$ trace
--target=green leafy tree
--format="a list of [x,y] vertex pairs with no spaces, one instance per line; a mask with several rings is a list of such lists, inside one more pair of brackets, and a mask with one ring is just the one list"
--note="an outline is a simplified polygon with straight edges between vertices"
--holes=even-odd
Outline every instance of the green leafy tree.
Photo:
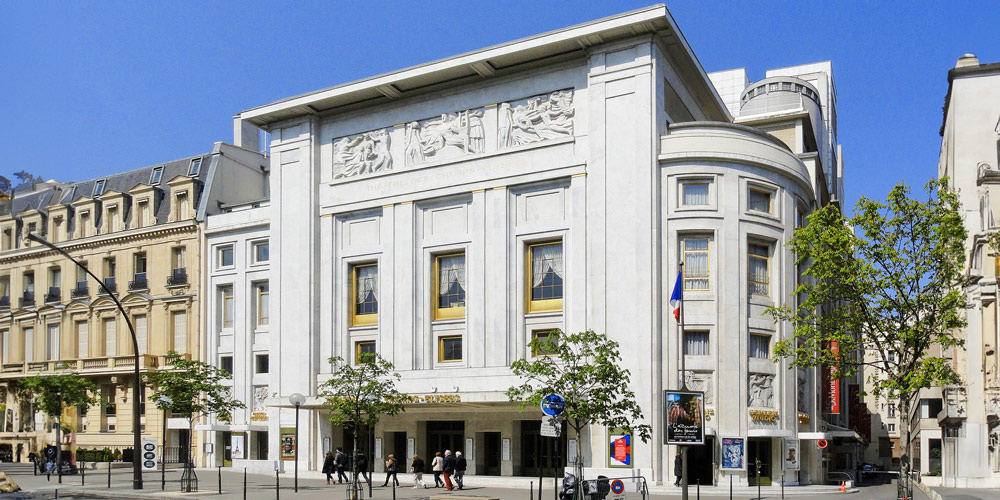
[[[349,428],[352,433],[354,449],[358,449],[361,428],[373,428],[383,415],[392,416],[405,411],[404,405],[409,400],[408,396],[398,391],[395,384],[402,378],[394,369],[393,364],[375,353],[360,353],[354,365],[338,356],[330,358],[333,376],[319,386],[319,396],[325,400],[324,405],[331,414],[330,422],[337,426]],[[356,491],[359,487],[357,467],[353,471],[352,490]]]
[[191,450],[195,419],[215,414],[219,420],[229,421],[234,410],[245,407],[244,403],[233,398],[230,388],[225,383],[232,378],[229,372],[201,361],[188,360],[171,350],[166,357],[173,359],[168,369],[145,373],[143,378],[154,388],[153,399],[160,410],[183,415],[188,419],[189,424],[188,459],[186,467],[191,468]]
[[798,264],[807,266],[793,304],[769,309],[774,321],[791,323],[795,336],[775,344],[776,357],[787,357],[795,367],[827,366],[835,376],[848,377],[869,366],[866,386],[877,398],[896,401],[901,414],[902,473],[909,472],[909,412],[912,399],[921,388],[959,383],[959,377],[939,352],[964,346],[955,333],[965,325],[963,313],[966,301],[962,291],[965,231],[956,194],[947,187],[947,179],[928,181],[925,200],[914,199],[906,185],[898,184],[889,193],[885,202],[862,198],[856,203],[854,216],[849,218],[831,204],[810,215],[807,226],[798,230],[789,243]]
[[76,407],[79,412],[85,413],[93,406],[99,403],[99,399],[93,396],[97,388],[95,384],[74,373],[42,376],[37,375],[20,381],[18,385],[19,394],[34,402],[36,408],[57,422],[56,431],[57,455],[56,459],[57,471],[61,476],[61,468],[57,465],[62,463],[62,456],[61,435],[63,428],[63,415],[66,408]]
[[[505,394],[511,401],[519,403],[521,410],[528,406],[538,406],[547,394],[558,394],[565,399],[565,410],[561,416],[579,437],[585,427],[592,424],[597,424],[631,433],[646,443],[650,438],[651,426],[637,422],[643,420],[642,408],[636,403],[634,393],[628,389],[630,372],[624,368],[619,352],[619,344],[603,335],[590,330],[569,335],[557,330],[544,337],[537,337],[528,344],[531,352],[539,354],[530,361],[522,358],[511,364],[511,371],[524,382],[508,389]],[[577,480],[583,481],[582,454],[578,453],[575,467]]]

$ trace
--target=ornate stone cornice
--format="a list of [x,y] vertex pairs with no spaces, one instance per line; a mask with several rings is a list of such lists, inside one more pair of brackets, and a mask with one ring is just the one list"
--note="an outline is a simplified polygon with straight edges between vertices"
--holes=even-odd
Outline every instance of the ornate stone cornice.
[[[69,252],[86,249],[98,248],[132,242],[148,240],[154,238],[187,233],[197,233],[200,224],[195,220],[191,219],[185,221],[135,229],[100,235],[58,243],[56,245]],[[48,255],[55,254],[55,251],[42,247],[36,247],[16,250],[0,256],[0,264],[16,265],[18,261],[33,259]]]

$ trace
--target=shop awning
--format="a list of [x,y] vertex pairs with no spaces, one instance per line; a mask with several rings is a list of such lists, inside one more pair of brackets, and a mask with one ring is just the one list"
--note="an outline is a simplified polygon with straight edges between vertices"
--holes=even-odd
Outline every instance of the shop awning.
[[790,438],[795,437],[794,431],[781,429],[750,429],[748,432],[748,437],[785,437]]

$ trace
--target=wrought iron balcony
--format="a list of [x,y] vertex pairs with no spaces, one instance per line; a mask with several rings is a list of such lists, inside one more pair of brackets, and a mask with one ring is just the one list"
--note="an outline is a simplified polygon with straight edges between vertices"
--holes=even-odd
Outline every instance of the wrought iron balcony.
[[57,303],[61,301],[61,287],[49,287],[48,292],[45,297],[45,303]]
[[25,291],[19,301],[19,307],[22,308],[34,306],[34,291]]
[[186,268],[175,268],[167,279],[167,286],[173,286],[186,285],[188,282],[188,277],[186,273]]
[[[117,285],[116,281],[114,277],[104,278],[104,284],[108,290],[112,293],[117,293]],[[106,293],[102,287],[101,293]]]
[[86,281],[82,282],[77,282],[76,287],[72,290],[71,294],[73,298],[81,298],[89,296],[89,289]]
[[137,273],[133,275],[133,279],[129,284],[129,290],[131,291],[148,289],[148,283],[146,273]]

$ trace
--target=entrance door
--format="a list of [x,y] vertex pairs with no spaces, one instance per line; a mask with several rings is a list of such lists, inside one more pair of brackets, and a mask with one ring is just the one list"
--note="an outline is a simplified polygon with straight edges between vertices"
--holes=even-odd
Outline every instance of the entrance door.
[[499,476],[501,473],[501,432],[487,432],[483,434],[484,444],[484,454],[483,458],[484,470],[484,475],[494,475]]
[[400,465],[398,469],[400,471],[408,470],[403,467],[402,464],[408,464],[410,457],[407,457],[407,451],[406,447],[407,443],[405,432],[391,432],[391,440],[387,440],[387,451],[384,452],[384,458],[387,458],[389,453],[393,454],[397,461]]
[[232,467],[232,433],[227,431],[222,432],[222,437],[221,444],[223,448],[223,460],[222,467]]
[[190,439],[190,433],[189,429],[179,429],[177,432],[178,439],[177,446],[177,462],[182,464],[187,463],[190,453],[190,448],[191,444]]
[[433,457],[435,452],[443,452],[447,450],[451,450],[453,454],[457,451],[463,451],[463,455],[468,454],[463,450],[464,444],[464,421],[429,421],[427,424],[427,451],[426,456]]
[[713,485],[715,462],[714,455],[715,445],[713,436],[705,436],[705,444],[700,446],[689,446],[687,454],[688,456],[688,485]]
[[557,438],[545,437],[540,436],[540,428],[541,424],[539,420],[522,420],[521,425],[521,475],[534,477],[540,475],[546,477],[562,476],[567,457],[566,449],[567,441],[567,427],[564,421],[561,436]]
[[[750,486],[758,486],[758,481],[761,486],[771,486],[771,473],[770,469],[771,453],[771,440],[768,438],[750,438],[748,441],[748,480]],[[759,476],[757,472],[756,460],[760,460]]]

